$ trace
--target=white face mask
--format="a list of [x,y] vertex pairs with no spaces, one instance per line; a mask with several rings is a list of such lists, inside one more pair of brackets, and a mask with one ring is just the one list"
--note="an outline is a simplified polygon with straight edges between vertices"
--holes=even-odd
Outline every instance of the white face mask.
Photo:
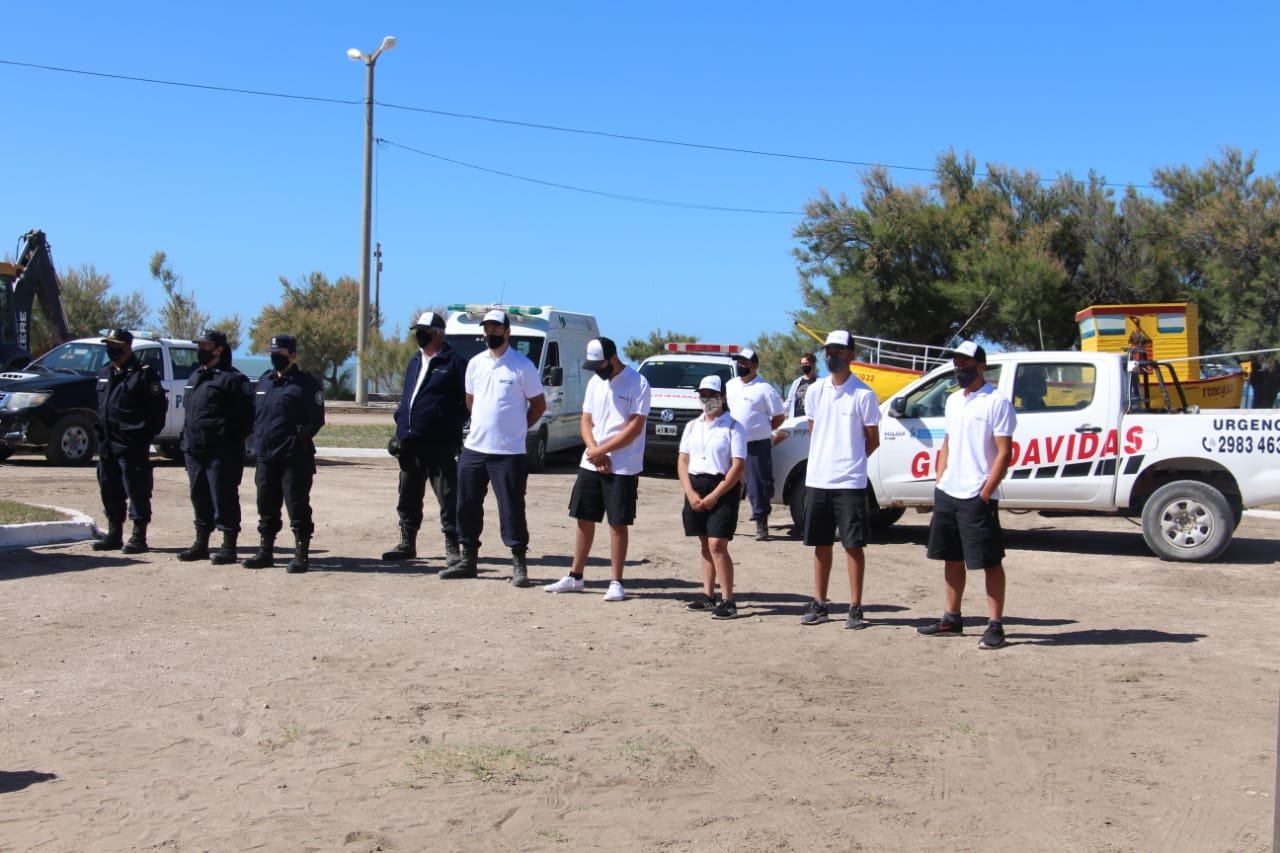
[[717,397],[700,400],[705,414],[717,414],[721,411],[722,405],[721,400]]

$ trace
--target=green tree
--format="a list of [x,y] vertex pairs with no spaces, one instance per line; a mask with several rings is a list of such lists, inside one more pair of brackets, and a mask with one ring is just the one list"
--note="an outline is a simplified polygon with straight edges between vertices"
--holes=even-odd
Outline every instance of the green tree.
[[671,331],[665,331],[659,328],[651,331],[646,338],[631,337],[623,346],[623,355],[626,361],[637,364],[647,357],[664,352],[666,342],[689,343],[698,341],[698,336]]
[[[1201,351],[1246,351],[1280,347],[1280,184],[1276,175],[1256,176],[1256,154],[1245,155],[1238,149],[1225,147],[1219,160],[1210,160],[1196,170],[1186,166],[1157,169],[1153,181],[1166,198],[1167,225],[1182,280],[1201,310]],[[1257,407],[1270,407],[1280,386],[1280,362],[1273,353],[1256,356],[1251,378]]]
[[397,325],[390,337],[384,337],[379,329],[374,329],[369,338],[368,347],[362,360],[365,375],[369,382],[370,392],[398,397],[403,389],[404,376],[408,362],[419,349],[412,334],[406,336]]
[[[279,280],[284,292],[279,305],[266,305],[250,325],[250,352],[265,353],[269,348],[271,336],[290,333],[298,339],[299,362],[303,369],[321,378],[326,384],[326,392],[331,398],[350,396],[349,371],[343,367],[355,352],[359,285],[355,279],[344,275],[332,284],[323,273],[314,272],[292,284],[284,275]],[[371,326],[376,330],[381,322],[375,317]]]
[[[61,298],[73,338],[98,335],[102,330],[119,328],[140,329],[146,328],[149,311],[142,293],[136,290],[124,296],[110,293],[112,282],[109,274],[99,273],[92,264],[83,264],[78,268],[64,270],[59,278]],[[33,351],[38,353],[47,350],[57,343],[54,330],[41,311],[37,302],[32,333]]]
[[161,284],[166,296],[165,302],[157,312],[162,333],[173,337],[191,339],[207,328],[217,329],[226,334],[230,349],[236,350],[240,345],[241,319],[238,313],[212,321],[207,313],[199,310],[193,293],[189,295],[182,289],[182,276],[176,273],[164,252],[158,251],[152,255],[149,265],[150,275]]

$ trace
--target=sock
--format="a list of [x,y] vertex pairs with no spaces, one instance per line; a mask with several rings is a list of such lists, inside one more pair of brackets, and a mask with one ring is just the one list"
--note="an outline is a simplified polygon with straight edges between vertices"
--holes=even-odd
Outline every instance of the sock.
[[571,571],[570,576],[576,580],[581,581],[584,577],[584,573],[581,572],[577,573],[572,573]]

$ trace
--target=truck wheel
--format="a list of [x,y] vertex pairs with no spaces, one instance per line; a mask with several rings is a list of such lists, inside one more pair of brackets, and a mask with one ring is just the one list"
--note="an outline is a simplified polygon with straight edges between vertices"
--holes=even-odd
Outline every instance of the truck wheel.
[[805,491],[805,481],[807,465],[807,461],[803,461],[795,465],[789,478],[790,484],[788,490],[788,506],[793,524],[798,529],[803,530]]
[[542,472],[546,466],[548,443],[547,429],[544,427],[539,429],[535,436],[527,440],[527,467],[529,472],[534,473]]
[[184,459],[184,455],[179,445],[166,443],[156,445],[157,452],[163,458],[167,460],[181,463]]
[[87,416],[76,414],[63,416],[54,426],[46,450],[46,458],[52,464],[62,466],[83,466],[92,462],[96,449],[96,438],[92,422]]
[[1166,484],[1154,492],[1145,505],[1142,516],[1143,536],[1150,549],[1163,560],[1204,562],[1216,559],[1230,543],[1234,526],[1231,506],[1221,492],[1209,485],[1196,480],[1181,480]]
[[870,519],[870,524],[873,530],[878,532],[886,530],[899,520],[905,513],[905,507],[896,507],[884,509],[879,506],[873,489],[868,487],[868,500]]

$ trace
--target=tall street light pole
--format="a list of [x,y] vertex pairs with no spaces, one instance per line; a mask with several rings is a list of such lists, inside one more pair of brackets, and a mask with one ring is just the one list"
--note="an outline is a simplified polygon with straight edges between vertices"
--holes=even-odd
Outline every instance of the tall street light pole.
[[366,100],[364,163],[360,296],[358,310],[355,384],[356,404],[363,406],[368,404],[368,386],[362,359],[367,351],[370,320],[370,259],[373,131],[374,85],[374,68],[380,54],[395,47],[397,43],[396,37],[386,36],[378,48],[368,55],[355,48],[348,49],[347,54],[352,61],[363,61],[366,66]]

